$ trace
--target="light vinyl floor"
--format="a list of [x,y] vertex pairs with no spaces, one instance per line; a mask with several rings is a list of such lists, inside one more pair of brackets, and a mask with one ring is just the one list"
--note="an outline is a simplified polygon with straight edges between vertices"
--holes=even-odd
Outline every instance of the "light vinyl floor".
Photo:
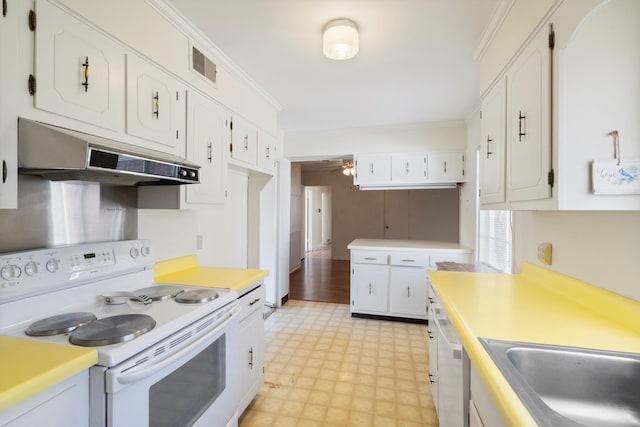
[[351,318],[348,305],[291,300],[284,306],[276,310],[265,322],[265,383],[258,395],[240,419],[239,427],[334,426],[439,426],[432,398],[428,374],[428,354],[426,325],[356,318]]

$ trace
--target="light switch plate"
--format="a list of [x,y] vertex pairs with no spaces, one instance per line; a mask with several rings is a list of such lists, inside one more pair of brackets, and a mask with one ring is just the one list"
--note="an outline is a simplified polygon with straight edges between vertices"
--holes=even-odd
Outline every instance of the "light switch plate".
[[548,242],[542,242],[538,247],[538,260],[543,263],[547,265],[551,265],[552,263],[552,244]]

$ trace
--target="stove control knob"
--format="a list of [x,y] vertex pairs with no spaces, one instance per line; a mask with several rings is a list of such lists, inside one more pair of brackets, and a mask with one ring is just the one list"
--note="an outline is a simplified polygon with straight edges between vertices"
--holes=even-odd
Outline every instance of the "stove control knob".
[[10,264],[5,266],[0,269],[0,276],[7,281],[12,280],[19,278],[22,272],[20,268],[16,265],[15,265]]
[[130,256],[135,259],[136,258],[139,256],[140,256],[140,250],[137,248],[132,248],[130,251]]
[[57,272],[60,266],[58,260],[57,260],[53,258],[47,261],[46,266],[47,271],[49,271],[50,273],[54,273]]
[[37,275],[40,271],[40,264],[34,261],[30,261],[25,265],[24,269],[25,273],[29,276],[33,276]]
[[147,246],[143,246],[140,250],[141,255],[144,257],[145,257],[149,256],[151,251],[149,247]]

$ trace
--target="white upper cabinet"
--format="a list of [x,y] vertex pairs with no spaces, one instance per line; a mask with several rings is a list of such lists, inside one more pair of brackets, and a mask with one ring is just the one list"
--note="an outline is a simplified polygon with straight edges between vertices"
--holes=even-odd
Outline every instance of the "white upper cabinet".
[[35,107],[114,131],[121,131],[124,126],[124,50],[114,41],[44,0],[37,0],[35,6],[38,19],[35,34],[35,62],[34,66],[36,80]]
[[550,66],[551,50],[549,43],[549,29],[545,26],[538,33],[532,41],[522,52],[507,72],[507,178],[507,200],[512,201],[523,201],[550,198],[552,182],[548,177],[551,172],[550,121],[551,70]]
[[156,67],[132,54],[128,54],[126,70],[127,94],[127,113],[126,130],[128,134],[142,138],[149,142],[139,144],[149,148],[175,155],[181,157],[185,157],[185,148],[186,94],[185,87],[176,80]]
[[16,0],[8,3],[7,16],[0,16],[0,149],[0,209],[17,209],[18,174],[17,169],[17,120],[15,114],[8,114],[15,109],[14,103],[18,96],[18,91],[25,91],[21,83],[24,76],[20,76],[19,69],[20,47],[18,34],[29,31],[22,19],[18,19],[24,16],[23,11],[17,6],[24,4]]
[[[614,141],[609,132],[618,131],[622,164],[632,167],[640,160],[640,125],[638,119],[640,100],[637,90],[640,72],[640,51],[633,42],[640,39],[640,2],[630,0],[592,1],[566,0],[531,34],[530,41],[521,47],[496,79],[495,85],[487,92],[482,101],[480,187],[482,208],[491,209],[534,210],[640,210],[640,191],[626,180],[614,184],[613,194],[596,194],[593,187],[595,168],[599,161],[613,161]],[[504,129],[505,134],[504,153],[498,152],[504,145],[497,143],[503,116],[505,120]],[[504,154],[504,189],[500,170]],[[500,113],[503,96],[505,101],[504,114]],[[634,182],[639,180],[636,167]]]
[[278,153],[278,141],[276,138],[265,132],[260,130],[258,131],[257,152],[257,166],[271,172],[275,171],[276,157]]
[[465,182],[465,154],[462,152],[446,152],[444,153],[429,153],[427,157],[428,161],[427,172],[427,178],[429,183],[448,183]]
[[481,110],[482,114],[481,119],[480,179],[480,200],[483,204],[505,202],[505,155],[506,147],[505,143],[506,97],[506,89],[505,78],[502,78],[491,91],[482,101]]
[[424,154],[409,154],[393,155],[391,161],[391,178],[393,182],[400,183],[417,183],[426,182],[427,178],[427,155],[423,153]]
[[187,159],[201,166],[200,173],[200,183],[186,186],[186,203],[192,203],[215,204],[224,203],[226,196],[226,183],[228,152],[223,143],[225,129],[224,122],[228,119],[226,111],[211,100],[200,95],[190,90],[188,97],[188,122]]
[[391,156],[382,154],[374,154],[372,155],[358,155],[354,156],[355,167],[354,184],[357,185],[368,184],[383,185],[391,183]]
[[257,164],[257,131],[255,127],[248,122],[235,116],[232,121],[231,138],[231,156],[233,159],[253,165]]

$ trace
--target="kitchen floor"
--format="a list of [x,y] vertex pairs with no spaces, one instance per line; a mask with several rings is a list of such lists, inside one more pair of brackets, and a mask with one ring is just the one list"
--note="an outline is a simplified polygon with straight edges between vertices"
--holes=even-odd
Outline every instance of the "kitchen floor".
[[426,325],[356,318],[350,317],[349,305],[291,300],[284,306],[276,310],[265,322],[265,384],[240,420],[239,427],[334,426],[438,426],[429,383]]

